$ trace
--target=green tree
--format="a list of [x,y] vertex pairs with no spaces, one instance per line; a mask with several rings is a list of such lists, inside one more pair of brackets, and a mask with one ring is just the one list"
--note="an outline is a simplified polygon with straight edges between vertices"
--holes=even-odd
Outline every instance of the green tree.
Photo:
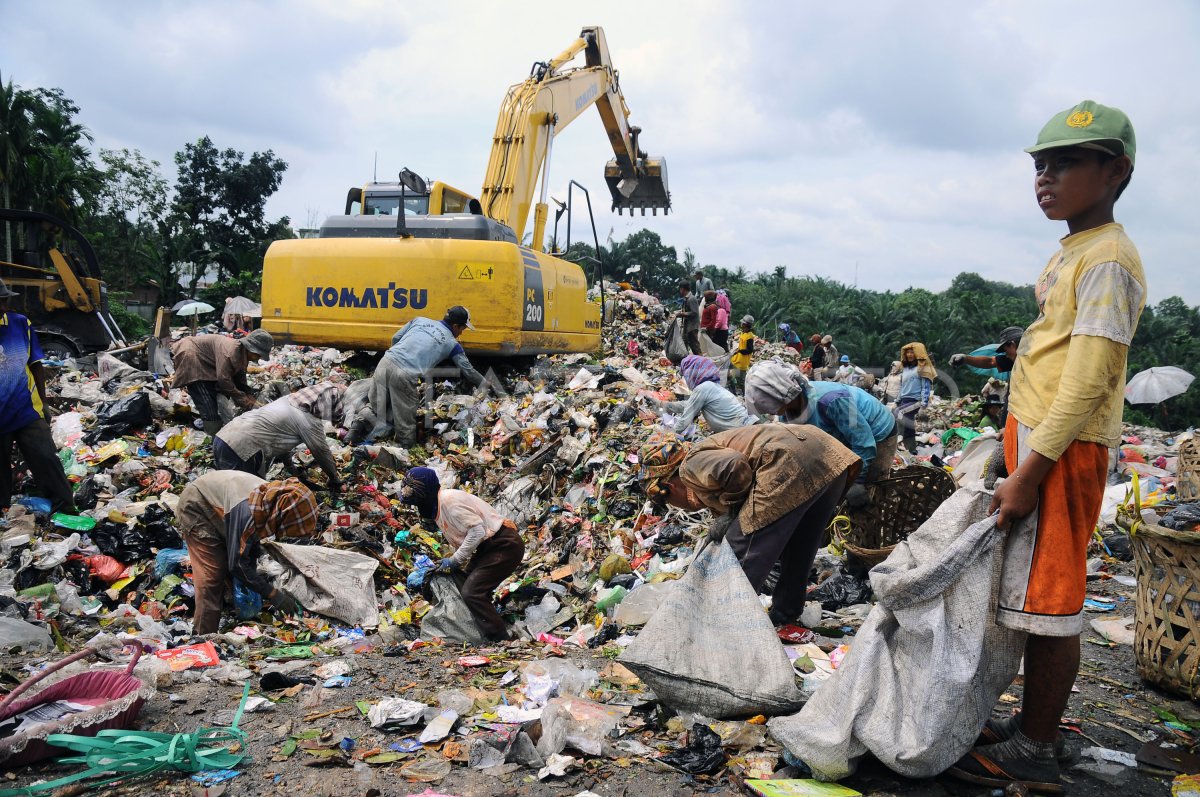
[[[265,217],[265,202],[278,190],[287,165],[270,150],[252,153],[249,159],[234,149],[219,150],[206,135],[175,155],[178,177],[170,210],[162,227],[172,242],[166,253],[166,262],[187,279],[187,295],[195,295],[200,281],[210,272],[218,284],[243,288],[253,284],[256,299],[261,276],[262,259],[271,241],[291,235],[287,217],[269,223]],[[248,281],[241,277],[249,273]],[[234,295],[222,290],[222,295]]]

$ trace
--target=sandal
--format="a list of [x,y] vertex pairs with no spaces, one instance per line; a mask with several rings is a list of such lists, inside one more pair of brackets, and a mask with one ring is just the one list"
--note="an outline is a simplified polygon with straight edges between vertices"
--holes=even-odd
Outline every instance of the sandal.
[[995,749],[998,745],[991,745],[972,750],[946,772],[951,775],[968,782],[1002,789],[1012,783],[1018,783],[1035,792],[1061,795],[1063,788],[1059,781],[1060,771],[1057,760],[1041,761],[1032,759],[998,755]]

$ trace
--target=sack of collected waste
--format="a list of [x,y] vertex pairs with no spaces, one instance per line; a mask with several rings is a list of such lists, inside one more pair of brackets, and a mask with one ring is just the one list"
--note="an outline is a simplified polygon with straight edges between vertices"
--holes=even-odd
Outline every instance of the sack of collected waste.
[[[990,493],[960,489],[869,575],[877,602],[853,641],[849,654],[830,679],[824,682],[799,713],[769,721],[769,732],[822,780],[837,781],[851,774],[864,754],[871,753],[892,770],[908,778],[929,778],[942,772],[970,750],[996,702],[1018,672],[1026,635],[996,625],[992,607],[999,586],[1004,537],[988,514]],[[1009,535],[1029,533],[1027,524],[1016,524]]]
[[306,611],[339,620],[350,625],[373,627],[378,626],[378,612],[373,577],[379,563],[373,558],[349,551],[319,546],[305,546],[274,542],[263,544],[264,553],[282,567],[282,574],[274,577],[274,586],[291,594]]
[[677,711],[695,712],[718,719],[759,714],[779,714],[796,710],[802,701],[791,665],[767,615],[727,541],[700,550],[685,575],[663,596],[662,603],[618,660],[640,677],[666,705]]
[[455,581],[448,575],[432,575],[429,579],[428,589],[431,596],[432,607],[421,619],[422,636],[427,638],[438,637],[448,642],[476,645],[486,644],[487,640],[476,625]]
[[678,365],[690,352],[684,336],[683,325],[679,318],[675,318],[669,323],[665,337],[665,355],[672,364]]

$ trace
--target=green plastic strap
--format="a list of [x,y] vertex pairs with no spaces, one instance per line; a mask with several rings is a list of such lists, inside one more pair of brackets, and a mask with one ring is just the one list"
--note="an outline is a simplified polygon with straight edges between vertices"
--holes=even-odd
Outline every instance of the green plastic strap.
[[231,726],[227,728],[201,728],[193,733],[177,734],[119,730],[102,730],[94,736],[81,736],[70,734],[53,734],[47,737],[47,743],[84,754],[60,759],[60,763],[83,763],[89,766],[85,770],[56,780],[25,787],[0,790],[0,797],[23,797],[41,794],[90,779],[115,773],[112,777],[86,784],[90,789],[166,769],[173,769],[187,773],[234,768],[244,760],[246,754],[229,752],[227,745],[239,743],[244,751],[248,741],[245,733],[238,728],[249,696],[250,686],[246,684]]

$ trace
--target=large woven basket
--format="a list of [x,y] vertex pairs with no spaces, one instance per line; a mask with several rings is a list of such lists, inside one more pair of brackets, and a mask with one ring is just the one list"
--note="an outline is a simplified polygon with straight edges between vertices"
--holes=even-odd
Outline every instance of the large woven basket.
[[1135,650],[1136,669],[1140,677],[1152,684],[1195,700],[1200,699],[1200,533],[1177,531],[1143,521],[1137,512],[1123,509],[1118,515],[1118,524],[1130,532],[1136,573]]
[[1189,502],[1200,500],[1200,446],[1194,438],[1184,442],[1180,447],[1178,459],[1176,488],[1179,501]]
[[853,509],[843,504],[837,513],[849,521],[834,522],[833,532],[843,545],[849,555],[872,567],[886,559],[895,546],[923,524],[956,489],[952,476],[943,469],[928,465],[911,465],[891,472],[889,476],[868,486],[871,502],[865,507]]

